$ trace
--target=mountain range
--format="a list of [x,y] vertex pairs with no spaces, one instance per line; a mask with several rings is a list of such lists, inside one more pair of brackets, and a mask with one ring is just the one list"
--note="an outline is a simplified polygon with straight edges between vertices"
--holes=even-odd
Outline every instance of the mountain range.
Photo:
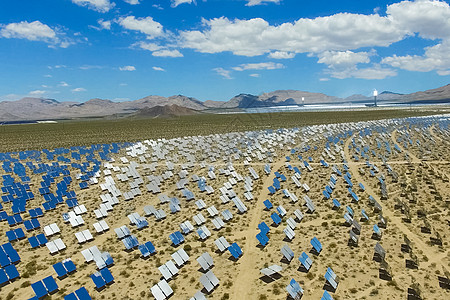
[[[374,98],[361,95],[355,95],[345,98],[330,96],[325,94],[294,90],[279,90],[259,95],[243,94],[238,95],[227,101],[214,101],[210,100],[203,102],[191,97],[177,95],[169,97],[155,96],[149,96],[133,101],[116,102],[109,100],[96,98],[82,103],[66,101],[62,102],[52,99],[26,97],[16,101],[6,101],[0,102],[0,122],[27,120],[44,120],[91,117],[102,117],[122,115],[139,115],[160,116],[165,114],[176,115],[191,114],[196,111],[215,112],[223,110],[278,106],[293,105],[328,104],[353,103],[372,103]],[[450,84],[438,88],[409,94],[400,94],[386,91],[379,94],[377,100],[381,103],[395,103],[399,104],[412,103],[450,103]],[[148,110],[155,107],[161,107],[153,110]],[[182,107],[189,110],[184,112]],[[170,108],[162,108],[168,106]]]

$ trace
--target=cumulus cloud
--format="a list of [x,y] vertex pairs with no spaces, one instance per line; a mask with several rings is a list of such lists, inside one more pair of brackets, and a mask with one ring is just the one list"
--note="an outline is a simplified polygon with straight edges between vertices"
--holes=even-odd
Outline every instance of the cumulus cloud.
[[279,0],[246,0],[249,2],[245,5],[247,6],[251,6],[260,5],[264,3],[270,2],[274,3],[278,3],[281,1]]
[[390,66],[410,71],[427,72],[435,70],[437,71],[439,75],[446,75],[446,70],[450,69],[450,40],[447,40],[434,46],[429,47],[425,48],[425,52],[423,56],[415,55],[399,56],[395,55],[388,57],[382,58],[382,63],[390,65]]
[[105,13],[112,9],[115,5],[114,3],[109,1],[110,0],[72,0],[73,3],[80,6],[86,7],[89,9],[97,11],[103,13]]
[[186,3],[186,4],[190,4],[192,3],[196,4],[196,1],[194,0],[173,0],[170,2],[172,2],[171,6],[173,7],[177,7],[178,5]]
[[377,79],[384,79],[388,77],[392,77],[397,75],[397,72],[395,70],[388,68],[384,68],[378,65],[373,65],[375,66],[364,68],[359,68],[355,66],[353,67],[340,70],[336,70],[330,69],[330,76],[337,79],[354,78],[374,80]]
[[75,93],[76,92],[83,92],[88,91],[84,88],[80,87],[79,88],[75,88],[71,90],[71,91]]
[[231,75],[231,71],[229,70],[227,70],[221,67],[217,67],[219,68],[214,68],[213,71],[214,71],[219,75],[226,79],[232,79]]
[[131,5],[136,5],[140,4],[140,0],[125,0],[123,1]]
[[26,21],[23,21],[19,23],[12,23],[2,26],[0,33],[1,36],[5,38],[12,38],[27,39],[31,41],[40,41],[51,42],[57,39],[55,31],[47,25],[42,23],[39,21],[35,21],[30,23]]
[[396,76],[397,72],[389,68],[384,68],[377,64],[360,68],[358,64],[369,64],[371,60],[370,57],[377,54],[375,51],[365,52],[339,51],[326,51],[317,55],[319,59],[318,63],[326,64],[328,68],[326,72],[333,78],[342,79],[349,78],[372,79],[383,79],[387,77]]
[[278,51],[276,51],[269,54],[270,59],[271,58],[278,59],[289,59],[294,58],[296,54],[292,52]]
[[30,91],[29,94],[30,96],[34,96],[34,97],[38,96],[42,96],[47,92],[43,90],[32,90],[34,91]]
[[285,67],[284,65],[280,63],[266,62],[264,63],[253,63],[241,64],[240,66],[234,67],[233,66],[233,70],[237,71],[252,70],[266,70],[281,69]]
[[86,38],[79,37],[75,38],[70,38],[59,28],[53,28],[39,21],[27,22],[28,21],[23,21],[18,23],[0,24],[0,38],[7,38],[26,39],[32,41],[39,41],[47,43],[50,48],[54,48],[58,47],[62,48],[66,48],[78,42],[88,41]]
[[109,30],[111,29],[111,24],[112,22],[108,20],[109,21],[103,21],[105,20],[102,19],[98,20],[98,22],[99,26],[100,24],[100,29],[104,29]]
[[128,66],[119,67],[119,70],[122,71],[134,71],[137,69],[133,66],[128,65]]
[[154,66],[151,68],[156,71],[164,71],[166,70],[160,67]]
[[180,42],[183,47],[190,48],[203,53],[217,53],[229,51],[236,55],[247,56],[256,56],[278,51],[294,53],[301,53],[320,52],[330,50],[342,50],[357,49],[362,47],[387,46],[394,42],[401,40],[409,32],[395,25],[391,18],[374,15],[350,14],[343,13],[312,19],[300,19],[292,23],[285,23],[273,26],[263,19],[257,18],[246,20],[230,20],[224,17],[207,20],[203,20],[203,30],[180,31]]
[[159,45],[159,44],[154,43],[150,43],[141,41],[136,43],[131,46],[133,48],[139,48],[145,50],[151,51],[153,56],[160,57],[183,57],[183,55],[179,50],[173,49],[169,49],[168,47]]
[[26,39],[32,41],[41,41],[49,44],[49,47],[57,47],[66,48],[71,45],[75,43],[75,42],[68,38],[62,33],[39,21],[28,22],[26,21],[21,21],[23,22],[6,24],[7,25],[0,24],[0,37],[7,38]]
[[183,54],[181,53],[177,50],[173,50],[163,49],[164,50],[160,50],[152,52],[152,55],[158,57],[183,57]]
[[257,78],[260,77],[260,74],[254,73],[255,74],[250,74],[249,76]]
[[67,87],[70,85],[66,82],[62,81],[57,85],[63,87]]
[[365,52],[357,52],[357,53],[350,51],[325,51],[318,55],[319,59],[318,62],[321,63],[326,64],[330,67],[335,69],[338,68],[344,68],[351,67],[359,63],[370,63],[370,57],[373,53]]
[[138,31],[146,35],[148,39],[152,39],[163,36],[164,32],[163,27],[159,22],[154,21],[152,17],[138,18],[131,16],[119,19],[119,24],[126,29]]

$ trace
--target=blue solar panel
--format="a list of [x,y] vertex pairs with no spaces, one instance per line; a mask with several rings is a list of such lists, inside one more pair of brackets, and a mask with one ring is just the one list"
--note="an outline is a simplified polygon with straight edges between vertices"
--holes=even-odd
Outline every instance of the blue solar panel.
[[269,240],[269,238],[263,233],[261,232],[257,234],[256,237],[260,244],[263,246],[267,245],[267,244]]
[[175,234],[176,233],[173,233],[169,235],[170,238],[174,245],[176,246],[181,243],[181,242]]
[[40,246],[39,242],[35,236],[31,236],[33,237],[28,238],[28,240],[32,248],[35,248]]
[[76,269],[76,267],[72,260],[68,260],[63,263],[64,267],[67,271],[69,273],[71,273],[75,271]]
[[13,242],[13,241],[17,240],[17,238],[14,230],[9,230],[11,231],[7,231],[6,234],[7,237],[9,242]]
[[103,288],[106,284],[105,280],[103,278],[100,273],[101,272],[96,272],[98,273],[95,273],[90,276],[94,283],[97,289],[99,289]]
[[76,296],[77,294],[78,299],[83,300],[91,300],[91,298],[88,292],[85,287],[83,287],[75,291]]
[[52,276],[48,276],[42,280],[48,292],[51,293],[56,292],[54,291],[58,290],[58,286],[55,280]]
[[44,234],[40,234],[36,236],[36,237],[39,242],[39,243],[41,246],[47,243],[48,241]]
[[71,293],[67,295],[64,297],[64,300],[78,300],[78,299],[75,293]]
[[5,270],[0,268],[0,285],[2,285],[7,282],[9,281],[8,276],[6,274]]
[[263,222],[259,224],[258,227],[263,234],[265,234],[269,232],[270,230],[270,229],[266,223],[264,222]]
[[39,282],[32,283],[31,286],[36,295],[37,298],[42,298],[48,294],[48,293],[42,281],[37,281]]
[[59,262],[55,264],[54,263],[53,267],[56,272],[58,277],[63,277],[67,275],[67,271],[61,262]]
[[11,281],[19,277],[20,276],[15,265],[8,265],[10,266],[6,266],[5,269],[7,275]]
[[156,251],[156,250],[153,244],[149,241],[150,242],[146,242],[145,245],[151,254],[155,253]]
[[322,246],[318,239],[315,236],[311,241],[311,245],[313,246],[314,250],[315,250],[319,253],[321,252],[322,248]]
[[147,257],[150,256],[150,252],[145,244],[141,244],[143,245],[139,245],[138,248],[141,253],[143,257]]
[[17,252],[12,246],[10,243],[5,243],[7,244],[3,244],[2,246],[9,258],[9,259],[12,263],[16,263],[20,261],[20,257]]
[[108,268],[104,268],[100,270],[101,275],[105,281],[108,285],[112,283],[114,280],[114,278]]
[[352,208],[350,206],[346,206],[346,209],[350,215],[351,216],[353,217],[354,216],[354,212]]
[[341,206],[341,205],[337,199],[333,199],[333,205],[338,208]]
[[273,221],[276,225],[280,224],[282,220],[281,220],[280,216],[276,213],[273,213],[271,216],[271,217]]
[[267,201],[266,199],[263,203],[267,209],[269,209],[273,208],[273,206],[271,202],[267,199]]
[[270,193],[270,194],[274,194],[276,191],[274,187],[273,186],[269,186],[268,189]]

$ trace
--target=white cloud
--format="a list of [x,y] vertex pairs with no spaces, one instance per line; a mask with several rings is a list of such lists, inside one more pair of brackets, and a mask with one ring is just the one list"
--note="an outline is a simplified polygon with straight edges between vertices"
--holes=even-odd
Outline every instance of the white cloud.
[[386,57],[382,59],[382,63],[390,65],[390,66],[410,71],[427,72],[435,70],[437,71],[439,75],[444,74],[446,70],[450,69],[450,39],[445,41],[434,46],[429,47],[425,48],[425,52],[423,56],[414,55],[400,56],[394,55],[390,57]]
[[82,6],[86,7],[92,10],[99,11],[97,12],[105,13],[112,9],[115,5],[114,3],[109,1],[110,0],[72,0],[73,3]]
[[266,70],[281,69],[285,67],[284,65],[280,63],[267,62],[265,63],[255,63],[241,64],[241,65],[237,67],[233,67],[233,70],[237,71],[252,70]]
[[231,72],[230,71],[220,67],[216,68],[214,68],[213,71],[214,71],[219,75],[226,79],[232,79],[231,75],[230,74]]
[[47,74],[43,76],[47,78],[52,78],[52,75],[48,74]]
[[119,86],[127,86],[129,84],[125,83],[120,83]]
[[325,51],[318,55],[319,58],[318,62],[325,64],[332,68],[344,68],[351,67],[359,63],[369,63],[370,61],[369,55],[370,56],[374,54],[367,52],[357,52],[357,53],[350,51]]
[[80,87],[78,88],[73,89],[70,91],[75,92],[83,92],[88,91],[84,88]]
[[252,77],[259,78],[260,76],[260,74],[255,73],[253,74],[248,75]]
[[278,3],[281,1],[279,0],[246,0],[249,2],[245,5],[248,6],[253,6],[262,4],[266,2]]
[[42,96],[47,93],[45,92],[47,91],[41,90],[33,90],[35,91],[30,91],[29,94],[31,96]]
[[58,69],[67,68],[67,66],[65,65],[56,65],[52,66],[48,66],[47,65],[48,69],[52,70],[50,69]]
[[381,17],[377,15],[347,14],[340,13],[330,16],[311,19],[300,19],[292,23],[285,23],[273,26],[263,19],[257,18],[246,20],[230,20],[223,17],[210,20],[203,20],[203,30],[180,31],[180,42],[183,47],[190,48],[203,53],[217,53],[229,51],[236,55],[247,56],[256,56],[277,51],[296,53],[320,52],[330,50],[342,50],[357,49],[362,47],[387,46],[394,42],[401,40],[409,32],[402,28],[398,28],[390,17]]
[[164,71],[166,70],[160,67],[154,66],[151,68],[156,71]]
[[[372,79],[383,79],[387,77],[397,76],[397,71],[387,68],[382,68],[378,63],[371,66],[360,68],[357,64],[370,64],[370,56],[376,55],[376,51],[364,52],[340,51],[326,51],[317,55],[319,59],[318,63],[326,64],[328,68],[326,71],[331,77],[341,79],[349,78]],[[323,81],[325,80],[319,79]]]
[[292,52],[278,51],[276,51],[269,54],[269,57],[276,59],[289,59],[294,58],[296,54]]
[[196,1],[194,0],[173,0],[170,2],[172,2],[171,6],[173,7],[177,7],[178,5],[186,3],[186,4],[190,4],[192,3],[196,4]]
[[67,83],[63,81],[61,81],[58,86],[64,87],[68,87],[71,86]]
[[320,78],[319,81],[323,82],[331,80],[328,78]]
[[449,4],[443,1],[422,0],[418,0],[413,2],[409,1],[404,1],[387,6],[387,13],[393,20],[397,27],[403,28],[405,30],[412,33],[418,33],[421,37],[430,39],[449,38],[450,36],[450,8]]
[[[65,48],[73,44],[75,44],[75,40],[68,38],[61,30],[53,29],[47,25],[40,22],[41,21],[26,22],[28,21],[23,21],[18,23],[0,24],[0,37],[6,38],[10,38],[25,39],[32,41],[40,41],[48,43],[50,48],[54,48],[58,47]],[[78,40],[86,40],[85,38]]]
[[157,4],[154,4],[151,6],[157,9],[162,10],[164,9],[160,6],[162,5]]
[[140,4],[140,0],[125,0],[123,1],[131,5],[136,5]]
[[437,71],[438,75],[445,76],[446,76],[450,75],[450,69],[448,70],[441,70]]
[[342,51],[353,50],[365,47],[386,47],[407,37],[418,33],[420,37],[433,39],[450,37],[450,8],[448,3],[441,1],[422,0],[418,1],[404,1],[387,6],[386,16],[381,16],[377,14],[368,14],[339,13],[330,16],[313,18],[302,18],[295,21],[271,26],[266,20],[259,18],[244,20],[237,19],[231,20],[224,17],[207,20],[203,20],[200,30],[188,30],[180,32],[180,43],[182,47],[190,48],[203,53],[211,53],[230,52],[236,55],[247,56],[256,56],[268,54],[272,57],[283,56],[282,52],[293,53],[319,53],[325,51]]
[[182,56],[184,55],[177,50],[171,50],[163,49],[165,50],[161,50],[155,51],[152,53],[152,55],[158,57],[184,57]]
[[134,71],[137,69],[133,66],[122,66],[124,67],[119,67],[119,70],[122,71]]
[[103,66],[97,65],[83,65],[79,67],[79,69],[84,70],[100,69],[103,69]]
[[151,51],[155,51],[160,50],[165,48],[155,43],[151,43],[141,42],[143,41],[135,43],[131,46],[132,48],[137,47],[138,47],[145,50]]
[[47,25],[42,23],[39,21],[35,21],[30,23],[26,21],[23,21],[19,23],[11,23],[5,26],[3,26],[0,32],[0,36],[7,38],[12,38],[27,39],[31,41],[39,41],[52,42],[57,39],[55,31]]
[[330,76],[338,79],[353,78],[366,79],[370,80],[377,79],[384,79],[388,77],[392,77],[397,75],[396,71],[392,69],[384,68],[378,65],[374,66],[360,69],[355,66],[350,68],[348,68],[341,70],[330,70]]
[[152,17],[141,18],[137,18],[133,16],[127,16],[129,17],[119,19],[119,24],[125,28],[125,29],[138,31],[146,35],[150,39],[163,36],[164,34],[163,26],[159,22],[154,21]]
[[103,29],[110,30],[111,28],[111,21],[107,20],[109,21],[104,21],[103,19],[99,19],[98,22],[99,26],[100,24],[101,29]]

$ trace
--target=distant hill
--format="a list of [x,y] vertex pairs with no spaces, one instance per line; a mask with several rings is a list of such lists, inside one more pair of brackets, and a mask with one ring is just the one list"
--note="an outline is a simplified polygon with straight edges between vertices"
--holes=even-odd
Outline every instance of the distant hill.
[[181,116],[193,115],[198,113],[198,111],[188,108],[174,104],[170,105],[160,106],[147,107],[140,109],[136,112],[131,115],[131,117],[138,118],[167,118]]
[[[60,102],[54,99],[36,98],[28,97],[15,101],[6,101],[0,102],[0,122],[8,121],[41,120],[93,117],[102,117],[142,113],[151,108],[156,107],[175,106],[174,116],[183,113],[177,107],[187,108],[193,111],[200,111],[204,110],[215,111],[222,109],[229,109],[238,110],[246,108],[251,108],[292,105],[333,104],[353,102],[366,103],[371,103],[373,98],[362,95],[353,95],[344,99],[320,93],[316,93],[294,90],[278,90],[260,95],[240,94],[227,101],[214,101],[210,100],[203,102],[195,98],[182,95],[176,95],[169,97],[165,97],[154,95],[131,101],[116,102],[106,99],[95,98],[82,103],[76,102]],[[434,89],[408,94],[401,94],[387,91],[381,92],[377,98],[379,102],[392,103],[450,103],[450,84]],[[156,115],[164,115],[164,110],[170,115],[171,111],[166,108]],[[161,110],[161,107],[154,110]]]

